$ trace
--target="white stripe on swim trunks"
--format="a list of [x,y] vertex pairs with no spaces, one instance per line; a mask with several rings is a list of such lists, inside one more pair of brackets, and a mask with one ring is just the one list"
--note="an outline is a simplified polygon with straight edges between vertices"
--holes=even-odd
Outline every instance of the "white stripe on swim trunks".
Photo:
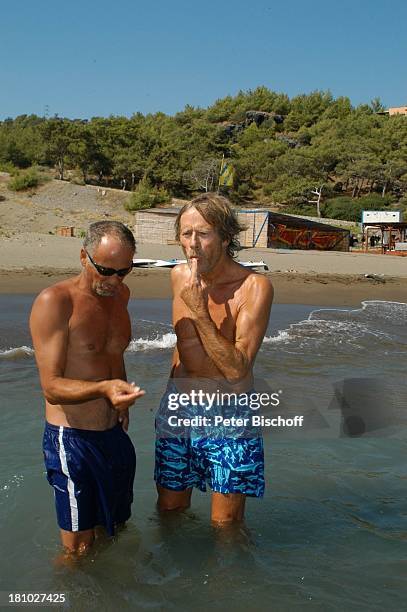
[[74,490],[74,484],[70,477],[63,441],[63,435],[64,427],[60,425],[59,430],[59,455],[61,463],[62,471],[66,475],[68,480],[67,483],[69,498],[71,515],[72,531],[78,531],[78,512],[77,501],[75,497]]

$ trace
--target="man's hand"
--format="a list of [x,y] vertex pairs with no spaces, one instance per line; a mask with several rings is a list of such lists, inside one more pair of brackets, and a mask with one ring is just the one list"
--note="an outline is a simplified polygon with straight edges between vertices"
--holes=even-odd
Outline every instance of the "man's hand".
[[[194,265],[190,278],[183,287],[179,286],[178,293],[191,311],[191,318],[198,334],[203,348],[208,356],[223,375],[227,381],[233,384],[242,380],[250,373],[256,356],[266,332],[273,295],[273,290],[270,282],[265,276],[253,273],[243,278],[240,290],[239,306],[236,318],[234,340],[226,338],[217,327],[211,316],[206,302],[204,311],[202,307],[202,287],[197,287],[198,276]],[[177,329],[177,321],[174,325]]]
[[198,270],[197,259],[192,259],[190,279],[189,280],[179,294],[194,316],[199,316],[201,317],[207,315],[209,316],[208,305],[207,306],[208,299],[206,290],[202,287],[201,280]]
[[140,389],[139,387],[119,379],[115,379],[111,380],[103,381],[104,387],[104,395],[111,403],[113,408],[119,411],[127,410],[137,399],[145,395],[145,391]]

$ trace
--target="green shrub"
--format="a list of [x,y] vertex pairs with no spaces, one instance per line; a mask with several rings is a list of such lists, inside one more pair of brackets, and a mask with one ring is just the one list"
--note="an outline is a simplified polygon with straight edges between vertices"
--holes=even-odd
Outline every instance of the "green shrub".
[[[317,217],[317,209],[316,204],[290,204],[285,206],[281,209],[281,213],[288,214],[299,215]],[[323,206],[321,203],[321,215]]]
[[395,206],[395,209],[399,210],[405,213],[407,212],[407,194],[406,194],[399,200]]
[[14,169],[12,176],[13,177],[8,184],[8,188],[14,191],[22,191],[34,188],[50,180],[50,178],[47,173],[47,170],[37,166],[33,166],[28,169],[22,171]]
[[72,184],[80,186],[85,186],[86,184],[82,174],[77,173],[73,173],[69,181]]
[[152,187],[147,181],[141,181],[134,192],[130,196],[125,205],[126,210],[131,212],[150,208],[158,204],[169,200],[169,194],[165,189]]
[[338,197],[327,200],[324,204],[323,211],[324,217],[328,218],[355,221],[361,221],[361,212],[363,208],[358,201],[346,196],[347,197]]
[[0,163],[0,172],[4,172],[8,173],[13,176],[18,170],[11,162],[4,162]]
[[386,195],[383,197],[377,193],[372,193],[359,198],[359,202],[363,203],[364,209],[369,210],[380,210],[390,205],[394,202],[395,198],[390,195]]
[[238,186],[237,191],[238,195],[242,197],[244,197],[248,196],[251,192],[251,190],[250,186],[246,183],[242,183]]
[[26,171],[28,172],[19,172],[15,174],[8,184],[9,189],[16,191],[21,191],[37,187],[40,183],[40,178],[36,172],[31,170]]
[[244,122],[246,118],[246,114],[245,113],[243,110],[237,110],[231,115],[230,120],[233,123],[240,123]]
[[272,196],[274,189],[273,185],[268,183],[262,187],[263,195],[267,197],[270,196]]
[[347,196],[334,198],[327,200],[323,206],[323,216],[327,218],[348,220],[349,221],[361,222],[362,214],[362,210],[386,210],[393,200],[391,197],[382,198],[377,194],[371,194],[357,199],[353,199]]

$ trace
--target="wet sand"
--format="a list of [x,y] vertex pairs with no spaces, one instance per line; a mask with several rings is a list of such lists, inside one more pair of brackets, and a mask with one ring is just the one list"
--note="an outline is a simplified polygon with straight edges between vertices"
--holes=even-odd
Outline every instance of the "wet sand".
[[[349,253],[271,249],[244,249],[239,254],[239,259],[247,261],[264,261],[269,267],[269,274],[275,288],[275,302],[280,303],[358,306],[362,300],[381,300],[407,302],[407,258],[362,253],[354,251]],[[25,232],[8,238],[0,238],[0,293],[35,294],[51,284],[80,272],[79,257],[82,241],[78,238],[69,238],[32,232]],[[126,281],[130,286],[133,297],[148,299],[171,297],[170,274],[169,269],[135,269]],[[179,245],[138,244],[136,257],[162,259],[183,258]]]
[[[272,281],[275,291],[275,303],[322,305],[331,306],[358,306],[362,300],[378,300],[407,302],[407,279],[391,277],[369,279],[359,275],[279,273],[266,273]],[[0,294],[36,294],[48,286],[77,274],[80,270],[74,268],[63,273],[59,270],[49,268],[23,269],[17,270],[0,270]],[[126,281],[130,288],[132,297],[140,299],[171,298],[170,271],[165,269],[162,270],[134,270]]]

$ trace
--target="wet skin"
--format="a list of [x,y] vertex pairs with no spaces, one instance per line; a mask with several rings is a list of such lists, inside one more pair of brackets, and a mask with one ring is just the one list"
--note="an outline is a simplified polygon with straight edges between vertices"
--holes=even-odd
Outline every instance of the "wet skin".
[[[206,379],[206,384],[232,392],[241,393],[253,387],[253,364],[267,327],[273,295],[273,289],[268,279],[237,264],[226,252],[227,242],[223,241],[216,229],[208,223],[196,209],[191,208],[181,216],[180,242],[188,263],[175,267],[172,272],[173,300],[173,322],[177,337],[177,346],[174,352],[172,375],[183,386],[182,391],[189,391],[185,387],[190,380],[190,389],[202,385],[202,381],[194,381],[194,379]],[[245,495],[212,493],[212,521],[222,523],[243,518]],[[191,489],[175,493],[158,485],[159,498],[158,505],[161,509],[179,509],[190,505]]]
[[[134,385],[127,383],[123,355],[131,337],[131,326],[127,309],[129,290],[118,275],[107,277],[99,275],[83,248],[80,255],[82,271],[77,277],[56,284],[42,291],[34,302],[30,319],[30,326],[46,407],[46,420],[53,425],[100,431],[112,428],[120,421],[127,432],[129,419],[128,409],[144,392]],[[91,255],[96,264],[118,270],[131,266],[134,251],[129,247],[124,245],[114,236],[105,236]],[[87,549],[94,539],[94,530],[78,532],[61,531],[63,543],[68,550],[77,551]]]

